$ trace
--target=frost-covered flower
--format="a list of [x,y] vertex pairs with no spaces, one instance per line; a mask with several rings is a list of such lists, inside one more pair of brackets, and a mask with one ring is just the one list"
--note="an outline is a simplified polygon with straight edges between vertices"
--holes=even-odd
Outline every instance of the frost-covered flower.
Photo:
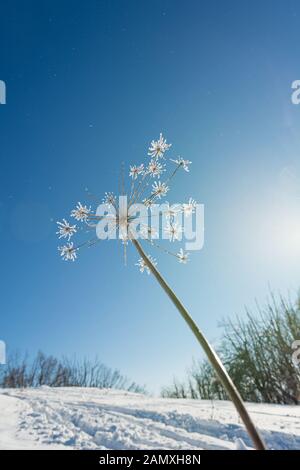
[[[100,206],[98,201],[96,209],[78,202],[75,208],[71,212],[71,216],[78,221],[85,222],[84,226],[77,227],[68,223],[65,219],[58,223],[58,236],[70,242],[70,238],[77,232],[84,233],[97,232],[81,241],[75,246],[70,243],[58,248],[64,260],[76,260],[77,252],[85,246],[90,247],[95,245],[103,240],[113,238],[119,238],[124,246],[124,257],[126,258],[127,247],[133,243],[136,238],[141,240],[141,245],[148,243],[150,247],[159,249],[163,252],[177,258],[183,263],[187,256],[173,253],[158,242],[161,234],[163,240],[182,240],[182,229],[181,222],[183,211],[186,215],[193,213],[196,202],[190,198],[188,203],[171,205],[167,203],[160,208],[160,199],[168,193],[177,170],[180,166],[187,172],[190,161],[178,157],[172,161],[178,166],[173,169],[170,162],[165,159],[165,153],[171,146],[161,133],[158,140],[153,139],[147,153],[151,157],[146,164],[130,165],[129,170],[130,184],[126,184],[123,165],[119,181],[119,190],[122,198],[112,192],[105,192],[103,200],[104,207]],[[145,270],[144,263],[140,260],[140,267]],[[147,210],[139,206],[142,201]],[[168,174],[164,180],[163,176],[168,169]],[[85,188],[89,195],[98,200]]]
[[169,205],[171,204],[167,203],[165,203],[167,204],[167,208],[164,212],[164,214],[167,220],[171,220],[175,219],[178,215],[178,214],[182,212],[182,208],[180,204]]
[[152,177],[156,177],[160,178],[160,176],[165,170],[164,166],[157,161],[156,159],[152,159],[149,164],[147,168],[147,173]]
[[130,169],[129,176],[133,178],[131,179],[137,179],[140,174],[143,174],[144,170],[144,164],[142,164],[138,166],[134,165],[135,166],[130,166]]
[[185,160],[181,157],[176,158],[178,159],[170,159],[170,161],[174,162],[176,164],[181,167],[187,172],[189,172],[189,166],[192,162],[188,160]]
[[179,251],[177,254],[178,260],[179,258],[179,263],[186,264],[188,260],[189,254],[189,253],[184,252],[184,251],[181,247]]
[[[136,264],[135,265],[139,267],[140,272],[143,273],[145,270],[149,276],[151,273],[150,269],[146,263],[143,258],[140,258]],[[155,267],[157,264],[156,260],[150,255],[147,255],[148,258]]]
[[171,147],[171,144],[167,144],[166,139],[164,139],[162,133],[160,133],[160,137],[157,141],[153,140],[152,141],[148,150],[148,155],[152,157],[157,158],[163,157],[165,152]]
[[152,186],[153,196],[154,196],[160,199],[161,197],[166,195],[169,190],[169,188],[165,183],[157,182],[155,181],[153,185]]
[[104,192],[105,195],[102,201],[105,205],[106,204],[110,205],[109,204],[113,206],[116,204],[116,196],[111,192]]
[[67,244],[58,248],[58,249],[63,260],[68,261],[68,260],[75,261],[75,260],[77,257],[76,248],[74,248],[74,246],[72,242],[71,243],[67,243]]
[[182,210],[185,216],[189,216],[193,213],[195,209],[197,204],[196,201],[191,198],[190,198],[188,203],[186,203],[182,204]]
[[67,219],[61,219],[64,221],[60,222],[58,221],[57,223],[58,227],[58,231],[55,233],[59,235],[59,239],[63,238],[67,238],[69,241],[73,234],[77,232],[76,225],[71,225],[65,220]]
[[91,207],[87,207],[86,205],[82,205],[79,201],[75,209],[71,211],[71,216],[75,218],[75,219],[79,221],[83,221],[87,220],[88,216],[89,215],[91,211]]
[[168,223],[165,228],[165,233],[167,234],[170,241],[181,240],[182,236],[182,226],[181,226],[176,222],[174,223]]

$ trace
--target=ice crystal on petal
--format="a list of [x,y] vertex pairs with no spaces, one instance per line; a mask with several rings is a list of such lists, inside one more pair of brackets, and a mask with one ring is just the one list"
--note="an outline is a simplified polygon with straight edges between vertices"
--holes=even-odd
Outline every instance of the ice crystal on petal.
[[91,207],[87,207],[86,205],[82,205],[79,201],[75,209],[71,211],[71,216],[75,218],[75,219],[79,221],[83,221],[87,220],[88,216],[89,215],[91,211]]
[[166,195],[169,190],[169,187],[164,183],[158,182],[154,181],[156,182],[152,185],[153,196],[154,196],[160,199],[161,197]]
[[105,192],[105,195],[102,201],[103,201],[104,204],[109,204],[113,206],[116,204],[116,196],[111,192]]
[[57,222],[58,227],[58,231],[55,233],[59,235],[59,239],[63,238],[67,238],[69,241],[73,234],[77,232],[76,225],[70,225],[66,220],[64,218],[62,222]]
[[[149,267],[146,262],[145,262],[143,258],[140,258],[136,264],[135,265],[139,267],[140,272],[143,273],[145,270],[149,276],[151,273],[151,271]],[[155,267],[157,264],[156,260],[152,257],[153,256],[147,255],[148,258]]]
[[58,248],[58,249],[63,260],[68,261],[68,260],[75,261],[76,257],[77,259],[77,254],[76,252],[77,250],[74,246],[72,242],[71,243],[67,243],[67,244]]
[[138,166],[134,165],[135,166],[130,166],[130,169],[129,176],[133,178],[131,179],[137,179],[140,174],[143,174],[144,170],[144,164],[142,164]]
[[186,264],[188,260],[189,254],[189,253],[184,252],[184,251],[181,247],[179,251],[177,254],[178,260],[179,258],[179,263]]
[[185,216],[189,216],[193,213],[195,209],[197,204],[196,201],[191,198],[190,198],[188,203],[184,203],[182,206],[182,210]]
[[170,161],[174,162],[176,164],[181,167],[187,172],[189,172],[189,166],[192,162],[188,160],[185,160],[181,157],[176,158],[178,159],[170,159]]
[[160,133],[160,137],[157,141],[153,140],[152,141],[149,148],[148,155],[152,157],[153,158],[160,158],[164,157],[164,153],[171,147],[171,144],[167,144],[166,139],[164,139],[162,133]]
[[156,159],[152,159],[149,164],[147,168],[147,173],[152,177],[156,177],[160,178],[160,176],[165,170],[164,166],[157,161]]

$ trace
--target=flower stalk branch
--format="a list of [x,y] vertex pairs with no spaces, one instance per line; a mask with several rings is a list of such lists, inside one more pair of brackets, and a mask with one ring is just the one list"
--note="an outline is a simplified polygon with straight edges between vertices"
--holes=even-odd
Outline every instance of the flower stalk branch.
[[252,440],[256,450],[266,450],[265,445],[248,412],[240,395],[219,357],[200,330],[184,306],[163,278],[157,269],[146,254],[138,241],[133,238],[132,242],[141,257],[156,279],[173,303],[183,318],[190,328],[205,352],[211,364],[238,412]]

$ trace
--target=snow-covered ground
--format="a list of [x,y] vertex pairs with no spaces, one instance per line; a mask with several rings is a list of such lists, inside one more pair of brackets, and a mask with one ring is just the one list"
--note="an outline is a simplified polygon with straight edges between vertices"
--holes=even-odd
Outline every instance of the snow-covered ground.
[[[243,442],[250,447],[251,443],[231,403],[223,401],[200,401],[153,398],[131,393],[117,391],[86,388],[56,388],[42,387],[37,389],[11,390],[0,390],[0,449],[189,449],[232,449],[239,448]],[[278,449],[300,449],[300,407],[292,406],[249,404],[248,408],[255,422],[258,426],[269,448]]]

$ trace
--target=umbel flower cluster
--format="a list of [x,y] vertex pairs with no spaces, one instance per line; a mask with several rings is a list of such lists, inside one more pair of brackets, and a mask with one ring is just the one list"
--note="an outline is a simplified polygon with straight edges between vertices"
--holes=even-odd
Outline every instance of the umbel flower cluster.
[[[148,162],[130,166],[129,170],[130,186],[126,192],[123,173],[120,192],[118,196],[111,192],[105,193],[102,202],[108,209],[105,215],[99,215],[97,209],[93,210],[91,206],[78,202],[75,208],[71,211],[70,216],[73,220],[72,222],[63,219],[57,222],[57,234],[60,239],[65,239],[66,243],[58,248],[62,259],[68,261],[75,261],[79,250],[85,246],[89,247],[99,242],[101,238],[96,235],[85,240],[76,245],[73,242],[73,236],[80,232],[88,233],[95,230],[99,222],[107,222],[108,234],[117,228],[124,247],[124,253],[126,258],[126,246],[135,236],[131,227],[136,221],[136,217],[132,213],[131,209],[138,204],[142,204],[150,214],[148,219],[153,220],[154,215],[150,216],[154,208],[163,201],[170,189],[170,185],[176,173],[180,170],[188,173],[191,162],[180,157],[167,159],[166,154],[172,145],[168,143],[161,133],[159,139],[151,141],[148,151]],[[159,217],[164,216],[166,221],[164,228],[164,238],[172,242],[181,240],[183,229],[181,221],[183,217],[190,217],[194,212],[197,204],[191,197],[186,203],[170,205],[167,201],[163,205],[163,214],[160,210]],[[139,224],[139,237],[153,247],[173,256],[181,263],[185,264],[188,260],[189,253],[180,248],[178,252],[171,252],[157,243],[158,235],[154,225],[147,222]],[[146,272],[150,275],[150,270],[142,257],[136,264],[141,272]],[[120,208],[120,196],[126,196],[128,200],[125,215]],[[157,264],[156,260],[150,254],[148,258],[153,265]],[[171,167],[168,173],[168,163]],[[102,203],[98,201],[98,206]]]

